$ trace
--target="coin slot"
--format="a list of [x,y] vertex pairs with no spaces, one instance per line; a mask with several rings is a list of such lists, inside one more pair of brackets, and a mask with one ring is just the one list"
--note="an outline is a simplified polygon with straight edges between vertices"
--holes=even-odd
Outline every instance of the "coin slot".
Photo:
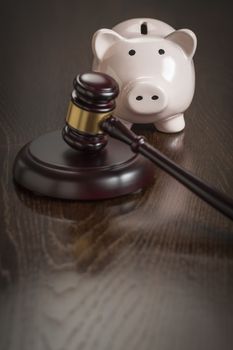
[[148,33],[147,23],[145,22],[141,24],[141,34],[143,35],[147,35]]

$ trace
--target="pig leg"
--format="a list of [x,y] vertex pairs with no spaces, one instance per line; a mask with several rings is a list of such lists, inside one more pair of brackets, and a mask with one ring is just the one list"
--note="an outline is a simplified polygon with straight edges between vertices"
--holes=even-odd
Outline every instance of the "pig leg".
[[162,132],[167,133],[174,133],[179,132],[183,130],[185,126],[185,123],[183,113],[181,113],[174,116],[164,120],[158,121],[154,124],[156,128],[157,129]]

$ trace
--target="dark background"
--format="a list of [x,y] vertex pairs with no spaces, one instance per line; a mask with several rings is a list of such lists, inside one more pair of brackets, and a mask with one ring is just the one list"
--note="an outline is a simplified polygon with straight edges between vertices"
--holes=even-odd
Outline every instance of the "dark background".
[[232,44],[233,30],[231,1],[224,1],[89,1],[0,1],[0,165],[1,169],[0,198],[0,350],[81,349],[111,350],[127,349],[160,350],[233,349],[233,226],[230,221],[204,203],[182,186],[158,169],[155,184],[141,193],[99,203],[66,202],[37,197],[14,187],[12,180],[12,166],[15,155],[25,143],[43,133],[63,126],[74,77],[77,73],[89,70],[92,62],[91,37],[98,28],[110,28],[121,21],[135,17],[150,17],[162,20],[176,28],[190,28],[197,34],[198,47],[195,57],[197,83],[193,103],[186,113],[186,130],[179,135],[166,135],[147,129],[134,129],[146,135],[151,143],[179,163],[233,197],[233,136],[233,91]]

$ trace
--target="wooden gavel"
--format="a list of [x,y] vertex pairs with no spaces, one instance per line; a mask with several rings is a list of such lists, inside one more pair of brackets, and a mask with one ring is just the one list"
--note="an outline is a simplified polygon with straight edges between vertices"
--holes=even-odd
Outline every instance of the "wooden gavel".
[[233,220],[233,200],[224,194],[215,189],[196,176],[175,163],[155,148],[146,142],[144,137],[136,135],[130,130],[119,120],[111,115],[115,107],[115,99],[120,91],[116,81],[106,74],[91,72],[76,76],[78,77],[74,81],[74,89],[72,93],[71,100],[66,120],[66,124],[63,129],[62,133],[64,141],[75,149],[88,153],[101,151],[107,144],[108,140],[106,134],[129,145],[134,153],[139,153],[151,161],[169,174],[213,207],[228,217]]

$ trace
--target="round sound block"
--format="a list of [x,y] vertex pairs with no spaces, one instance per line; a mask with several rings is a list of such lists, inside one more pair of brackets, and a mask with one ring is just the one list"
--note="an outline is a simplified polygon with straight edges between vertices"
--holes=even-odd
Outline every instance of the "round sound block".
[[154,179],[154,167],[152,163],[141,156],[131,152],[129,146],[109,137],[108,143],[105,149],[93,154],[74,150],[65,143],[60,130],[45,134],[23,147],[16,157],[13,172],[16,183],[37,194],[57,198],[73,200],[96,200],[116,197],[137,191],[151,184]]

